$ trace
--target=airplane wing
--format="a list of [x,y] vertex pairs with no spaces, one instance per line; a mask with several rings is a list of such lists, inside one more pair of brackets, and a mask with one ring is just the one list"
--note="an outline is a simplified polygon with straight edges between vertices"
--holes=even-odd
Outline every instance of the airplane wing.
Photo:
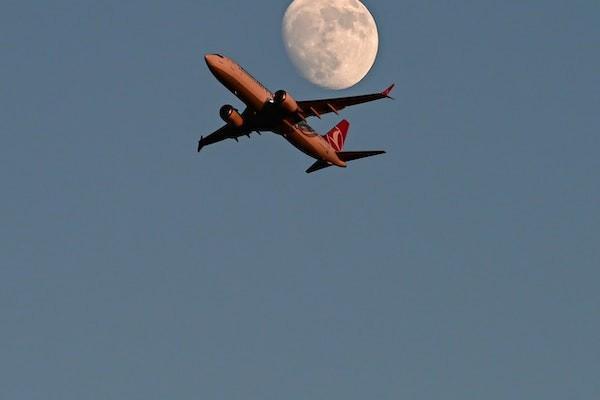
[[306,101],[301,101],[297,103],[302,110],[302,115],[305,117],[313,116],[320,117],[320,115],[332,112],[336,113],[344,108],[355,105],[377,100],[387,98],[391,98],[390,94],[396,84],[391,84],[387,89],[380,93],[357,96],[327,99]]
[[233,139],[237,141],[240,136],[248,135],[251,131],[246,129],[245,127],[239,128],[234,127],[228,124],[227,124],[220,128],[216,131],[205,137],[202,137],[198,143],[198,147],[197,151],[200,152],[203,147],[209,145],[219,142],[226,139]]

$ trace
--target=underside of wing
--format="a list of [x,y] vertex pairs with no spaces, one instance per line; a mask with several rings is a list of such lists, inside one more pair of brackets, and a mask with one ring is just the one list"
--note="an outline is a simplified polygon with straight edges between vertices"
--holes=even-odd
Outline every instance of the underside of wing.
[[220,128],[216,131],[205,137],[202,137],[198,143],[197,151],[200,152],[203,147],[209,145],[222,141],[226,139],[232,139],[237,140],[241,136],[249,134],[249,130],[242,128],[237,128],[227,124]]
[[357,96],[336,98],[304,101],[297,102],[303,112],[303,116],[306,117],[313,116],[320,117],[320,115],[333,112],[337,114],[341,110],[347,107],[386,98],[391,98],[390,94],[395,85],[393,84],[382,92],[378,93]]

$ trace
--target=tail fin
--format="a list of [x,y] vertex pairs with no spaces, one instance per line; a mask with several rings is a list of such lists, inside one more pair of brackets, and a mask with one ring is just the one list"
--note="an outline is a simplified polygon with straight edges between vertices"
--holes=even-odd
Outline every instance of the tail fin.
[[348,121],[344,119],[339,123],[324,136],[328,142],[333,148],[337,152],[342,151],[344,147],[345,139],[347,135],[348,131],[350,125]]

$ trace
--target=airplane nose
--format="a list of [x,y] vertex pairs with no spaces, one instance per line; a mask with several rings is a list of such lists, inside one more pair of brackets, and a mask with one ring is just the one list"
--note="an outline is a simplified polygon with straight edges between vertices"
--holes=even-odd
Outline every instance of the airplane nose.
[[209,70],[213,73],[213,75],[217,76],[221,75],[223,70],[227,65],[226,61],[227,61],[225,57],[219,54],[213,54],[207,53],[204,57]]
[[224,57],[218,54],[212,54],[208,53],[210,54],[205,54],[204,58],[207,65],[210,70],[214,72],[222,66],[223,58]]

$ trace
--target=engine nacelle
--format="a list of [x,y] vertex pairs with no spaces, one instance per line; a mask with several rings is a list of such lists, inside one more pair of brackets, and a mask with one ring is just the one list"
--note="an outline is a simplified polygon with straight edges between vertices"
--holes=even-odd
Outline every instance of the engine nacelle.
[[223,120],[228,124],[237,128],[241,128],[244,123],[244,119],[239,113],[237,109],[230,105],[224,105],[220,110],[220,115]]
[[299,107],[297,103],[292,96],[287,93],[285,90],[280,90],[275,93],[274,98],[274,102],[282,109],[288,113],[295,113],[299,111]]

